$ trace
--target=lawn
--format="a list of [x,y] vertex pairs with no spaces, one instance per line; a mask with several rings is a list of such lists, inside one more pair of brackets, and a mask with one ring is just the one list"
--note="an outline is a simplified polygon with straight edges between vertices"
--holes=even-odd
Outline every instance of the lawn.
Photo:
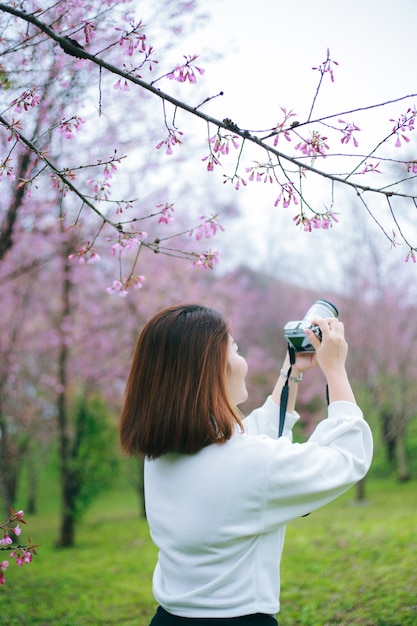
[[[356,492],[352,489],[340,499],[308,517],[299,519],[289,525],[281,570],[282,580],[280,626],[316,626],[341,625],[382,626],[413,626],[417,624],[417,487],[415,481],[400,485],[393,480],[368,480],[366,505],[351,504]],[[151,591],[151,577],[157,551],[150,541],[146,522],[138,518],[138,503],[131,489],[126,485],[101,496],[87,513],[79,529],[76,549],[56,549],[54,543],[58,534],[58,516],[56,495],[48,491],[37,515],[27,516],[29,537],[41,546],[32,564],[19,568],[13,564],[8,568],[6,585],[0,588],[0,626],[85,626],[106,625],[147,626],[156,606]]]

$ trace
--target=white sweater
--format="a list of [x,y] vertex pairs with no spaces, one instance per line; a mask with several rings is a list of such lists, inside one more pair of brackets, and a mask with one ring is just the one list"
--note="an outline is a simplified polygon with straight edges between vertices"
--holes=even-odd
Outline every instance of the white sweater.
[[277,439],[279,408],[269,397],[263,405],[244,420],[245,433],[238,432],[225,444],[213,444],[192,455],[169,454],[145,463],[145,492],[147,516],[153,541],[160,550],[153,578],[153,593],[160,605],[173,614],[186,617],[231,617],[257,613],[275,614],[279,611],[280,561],[283,548],[286,523],[324,505],[337,497],[365,475],[369,468],[372,456],[372,435],[360,409],[352,403],[341,401],[329,404],[328,417],[320,423],[306,443],[292,443],[292,428],[298,418],[297,414],[287,416],[283,437]]

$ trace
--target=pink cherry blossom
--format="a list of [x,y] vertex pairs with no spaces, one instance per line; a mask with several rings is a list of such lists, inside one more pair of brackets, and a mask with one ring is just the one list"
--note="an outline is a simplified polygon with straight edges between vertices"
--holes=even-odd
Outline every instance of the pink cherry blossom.
[[255,182],[273,183],[273,173],[274,169],[272,165],[259,163],[260,162],[255,161],[255,165],[250,167],[246,167],[246,172],[250,174],[248,179],[250,182],[257,181]]
[[4,161],[0,161],[0,182],[2,178],[4,173],[6,173],[6,177],[10,180],[14,179],[16,177],[15,176],[13,172],[12,159],[8,156]]
[[219,230],[224,231],[223,227],[217,220],[217,215],[210,218],[206,218],[205,216],[201,215],[199,219],[202,222],[200,226],[190,231],[190,237],[194,234],[197,241],[198,241],[204,238],[210,238],[216,235]]
[[26,90],[21,94],[20,98],[16,99],[11,103],[14,107],[14,111],[18,112],[27,111],[29,110],[29,107],[34,107],[40,103],[41,99],[39,94],[35,92],[36,88],[36,87]]
[[19,525],[18,525],[13,529],[13,533],[17,536],[20,536],[22,531]]
[[240,188],[240,185],[246,186],[247,184],[246,180],[240,176],[236,175],[235,175],[231,178],[231,182],[233,182],[234,180],[235,185],[235,189],[237,192]]
[[318,156],[326,157],[325,150],[329,150],[328,144],[326,143],[327,137],[321,135],[316,131],[312,131],[310,138],[304,140],[296,145],[295,148],[296,150],[300,150],[304,155],[313,157],[314,158]]
[[12,140],[20,141],[20,137],[18,131],[23,129],[20,119],[15,121],[14,117],[11,122],[10,122],[8,126],[10,134],[9,135],[7,139],[8,143]]
[[85,42],[87,44],[89,44],[95,33],[95,27],[94,23],[87,21],[86,21],[84,25],[83,30]]
[[416,249],[413,249],[411,247],[405,259],[405,262],[409,262],[410,258],[415,264],[416,262]]
[[171,223],[174,219],[172,214],[174,210],[173,204],[170,204],[166,203],[165,205],[159,204],[157,205],[157,209],[158,208],[162,207],[158,221],[158,223],[162,223],[167,224]]
[[188,82],[193,84],[197,82],[196,73],[197,71],[200,75],[204,74],[205,70],[192,64],[197,59],[199,55],[194,54],[192,55],[184,55],[186,62],[182,65],[178,65],[170,72],[165,76],[171,80],[175,80],[179,82]]
[[58,132],[62,135],[67,139],[72,139],[74,136],[74,131],[79,132],[86,121],[78,116],[73,116],[67,120],[63,119],[58,128]]
[[380,160],[376,163],[371,163],[365,162],[364,166],[360,174],[365,174],[369,172],[382,173],[378,168],[380,164]]
[[312,69],[320,72],[323,77],[327,72],[330,76],[331,80],[331,82],[334,82],[334,76],[333,71],[332,64],[338,66],[338,62],[331,60],[330,55],[330,51],[331,50],[327,49],[327,55],[326,59],[321,65],[317,67],[313,67]]
[[104,178],[107,180],[112,178],[114,173],[117,171],[117,167],[114,161],[110,162],[112,163],[106,163],[103,172]]
[[353,134],[355,132],[360,130],[360,128],[356,126],[353,122],[349,123],[341,119],[337,120],[340,124],[344,124],[344,127],[341,131],[343,135],[341,142],[343,144],[348,144],[352,138],[352,140],[355,147],[358,147],[358,142]]
[[[11,515],[5,523],[0,523],[0,528],[3,532],[3,537],[0,541],[0,546],[7,546],[2,548],[4,550],[8,550],[13,543],[13,541],[9,534],[10,530],[15,536],[20,536],[22,532],[20,525],[26,523],[23,518],[24,513],[22,509],[15,512],[10,508]],[[19,545],[9,552],[9,559],[15,559],[16,564],[20,566],[32,562],[33,556],[37,554],[36,549],[37,546],[31,543],[29,538],[29,545]],[[9,561],[3,560],[0,564],[0,585],[5,584],[5,577],[4,573],[9,566]]]
[[396,137],[395,147],[401,147],[402,143],[401,142],[402,140],[407,143],[409,143],[410,139],[405,133],[409,133],[414,130],[415,120],[417,115],[417,111],[416,107],[413,108],[409,107],[406,112],[407,113],[401,115],[397,120],[390,118],[390,121],[395,123],[392,129],[392,132]]
[[[291,141],[291,135],[290,131],[292,126],[288,127],[288,122],[290,118],[296,116],[296,115],[292,110],[288,111],[285,107],[280,107],[280,108],[284,115],[283,121],[278,124],[272,131],[275,135],[273,144],[275,148],[278,144],[280,136],[284,136],[287,141]],[[298,123],[294,121],[293,124],[295,127]]]
[[4,539],[0,539],[0,545],[10,545],[14,542],[13,541],[8,534],[5,534],[3,538]]
[[314,215],[312,218],[307,218],[303,212],[293,218],[296,225],[302,225],[304,232],[312,232],[313,229],[322,229],[326,230],[332,227],[333,222],[338,222],[338,220],[335,213],[328,211],[326,213]]
[[283,208],[288,208],[292,201],[296,205],[298,205],[298,201],[295,189],[293,182],[288,182],[281,185],[281,191],[276,200],[274,204],[275,208],[282,200],[283,204]]
[[168,129],[169,133],[167,138],[156,145],[156,149],[160,149],[164,144],[166,147],[166,155],[172,155],[173,151],[172,150],[172,146],[178,145],[182,145],[182,142],[180,138],[183,134],[182,132],[177,129]]
[[214,153],[218,153],[226,155],[229,154],[229,148],[230,142],[236,150],[240,147],[237,135],[228,134],[222,135],[219,131],[216,135],[212,136],[209,140],[213,147],[212,148]]
[[[125,54],[131,57],[137,50],[141,52],[145,52],[146,48],[146,35],[141,31],[144,26],[141,19],[137,24],[131,20],[129,25],[130,25],[129,31],[125,30],[123,35],[119,38],[119,46],[125,49]],[[120,28],[116,28],[116,30],[120,31]]]
[[141,245],[143,240],[147,239],[147,232],[141,231],[136,233],[137,237],[128,235],[120,238],[118,241],[111,246],[111,251],[113,255],[124,256],[125,253],[132,250],[137,250]]
[[215,157],[213,153],[210,154],[202,158],[202,161],[208,161],[207,166],[207,171],[211,172],[214,170],[214,166],[216,165],[220,165],[220,161]]
[[128,295],[128,291],[125,287],[122,281],[116,280],[112,282],[112,286],[106,289],[107,293],[111,294],[112,295],[116,294],[120,297],[125,297]]
[[134,276],[130,279],[133,284],[134,289],[141,289],[145,280],[145,276],[141,275],[137,275],[139,276]]
[[7,569],[9,565],[9,561],[5,560],[0,563],[0,585],[4,585],[6,580],[4,572],[6,572]]
[[218,250],[212,251],[211,250],[201,254],[195,253],[195,260],[191,264],[190,268],[195,268],[197,267],[201,269],[213,269],[214,265],[220,262],[220,253]]
[[69,260],[77,260],[79,265],[83,265],[86,263],[91,265],[100,261],[100,256],[94,249],[91,243],[87,241],[87,244],[77,249],[77,251],[73,253],[68,256]]
[[115,90],[126,91],[130,91],[130,87],[128,81],[125,79],[123,82],[121,78],[114,83],[113,87]]
[[121,278],[118,280],[113,281],[112,286],[107,288],[106,291],[111,295],[116,295],[120,297],[126,297],[129,293],[129,288],[132,287],[135,289],[141,289],[145,280],[145,276],[141,275],[132,275],[127,278]]

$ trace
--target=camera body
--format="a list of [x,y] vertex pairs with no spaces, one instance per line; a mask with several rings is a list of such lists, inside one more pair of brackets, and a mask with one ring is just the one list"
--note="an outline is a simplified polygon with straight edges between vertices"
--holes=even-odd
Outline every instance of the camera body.
[[320,340],[321,338],[321,332],[318,326],[312,326],[312,320],[317,317],[338,317],[338,310],[333,304],[326,300],[320,299],[315,302],[309,309],[304,317],[301,321],[291,321],[286,324],[284,328],[284,335],[290,347],[296,352],[315,352],[314,348],[306,336],[305,329],[311,329]]

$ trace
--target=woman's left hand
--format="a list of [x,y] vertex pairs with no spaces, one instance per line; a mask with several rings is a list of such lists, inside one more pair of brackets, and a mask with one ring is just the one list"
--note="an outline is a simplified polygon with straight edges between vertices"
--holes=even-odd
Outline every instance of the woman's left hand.
[[316,367],[318,364],[315,352],[295,352],[295,362],[292,369],[300,372]]

